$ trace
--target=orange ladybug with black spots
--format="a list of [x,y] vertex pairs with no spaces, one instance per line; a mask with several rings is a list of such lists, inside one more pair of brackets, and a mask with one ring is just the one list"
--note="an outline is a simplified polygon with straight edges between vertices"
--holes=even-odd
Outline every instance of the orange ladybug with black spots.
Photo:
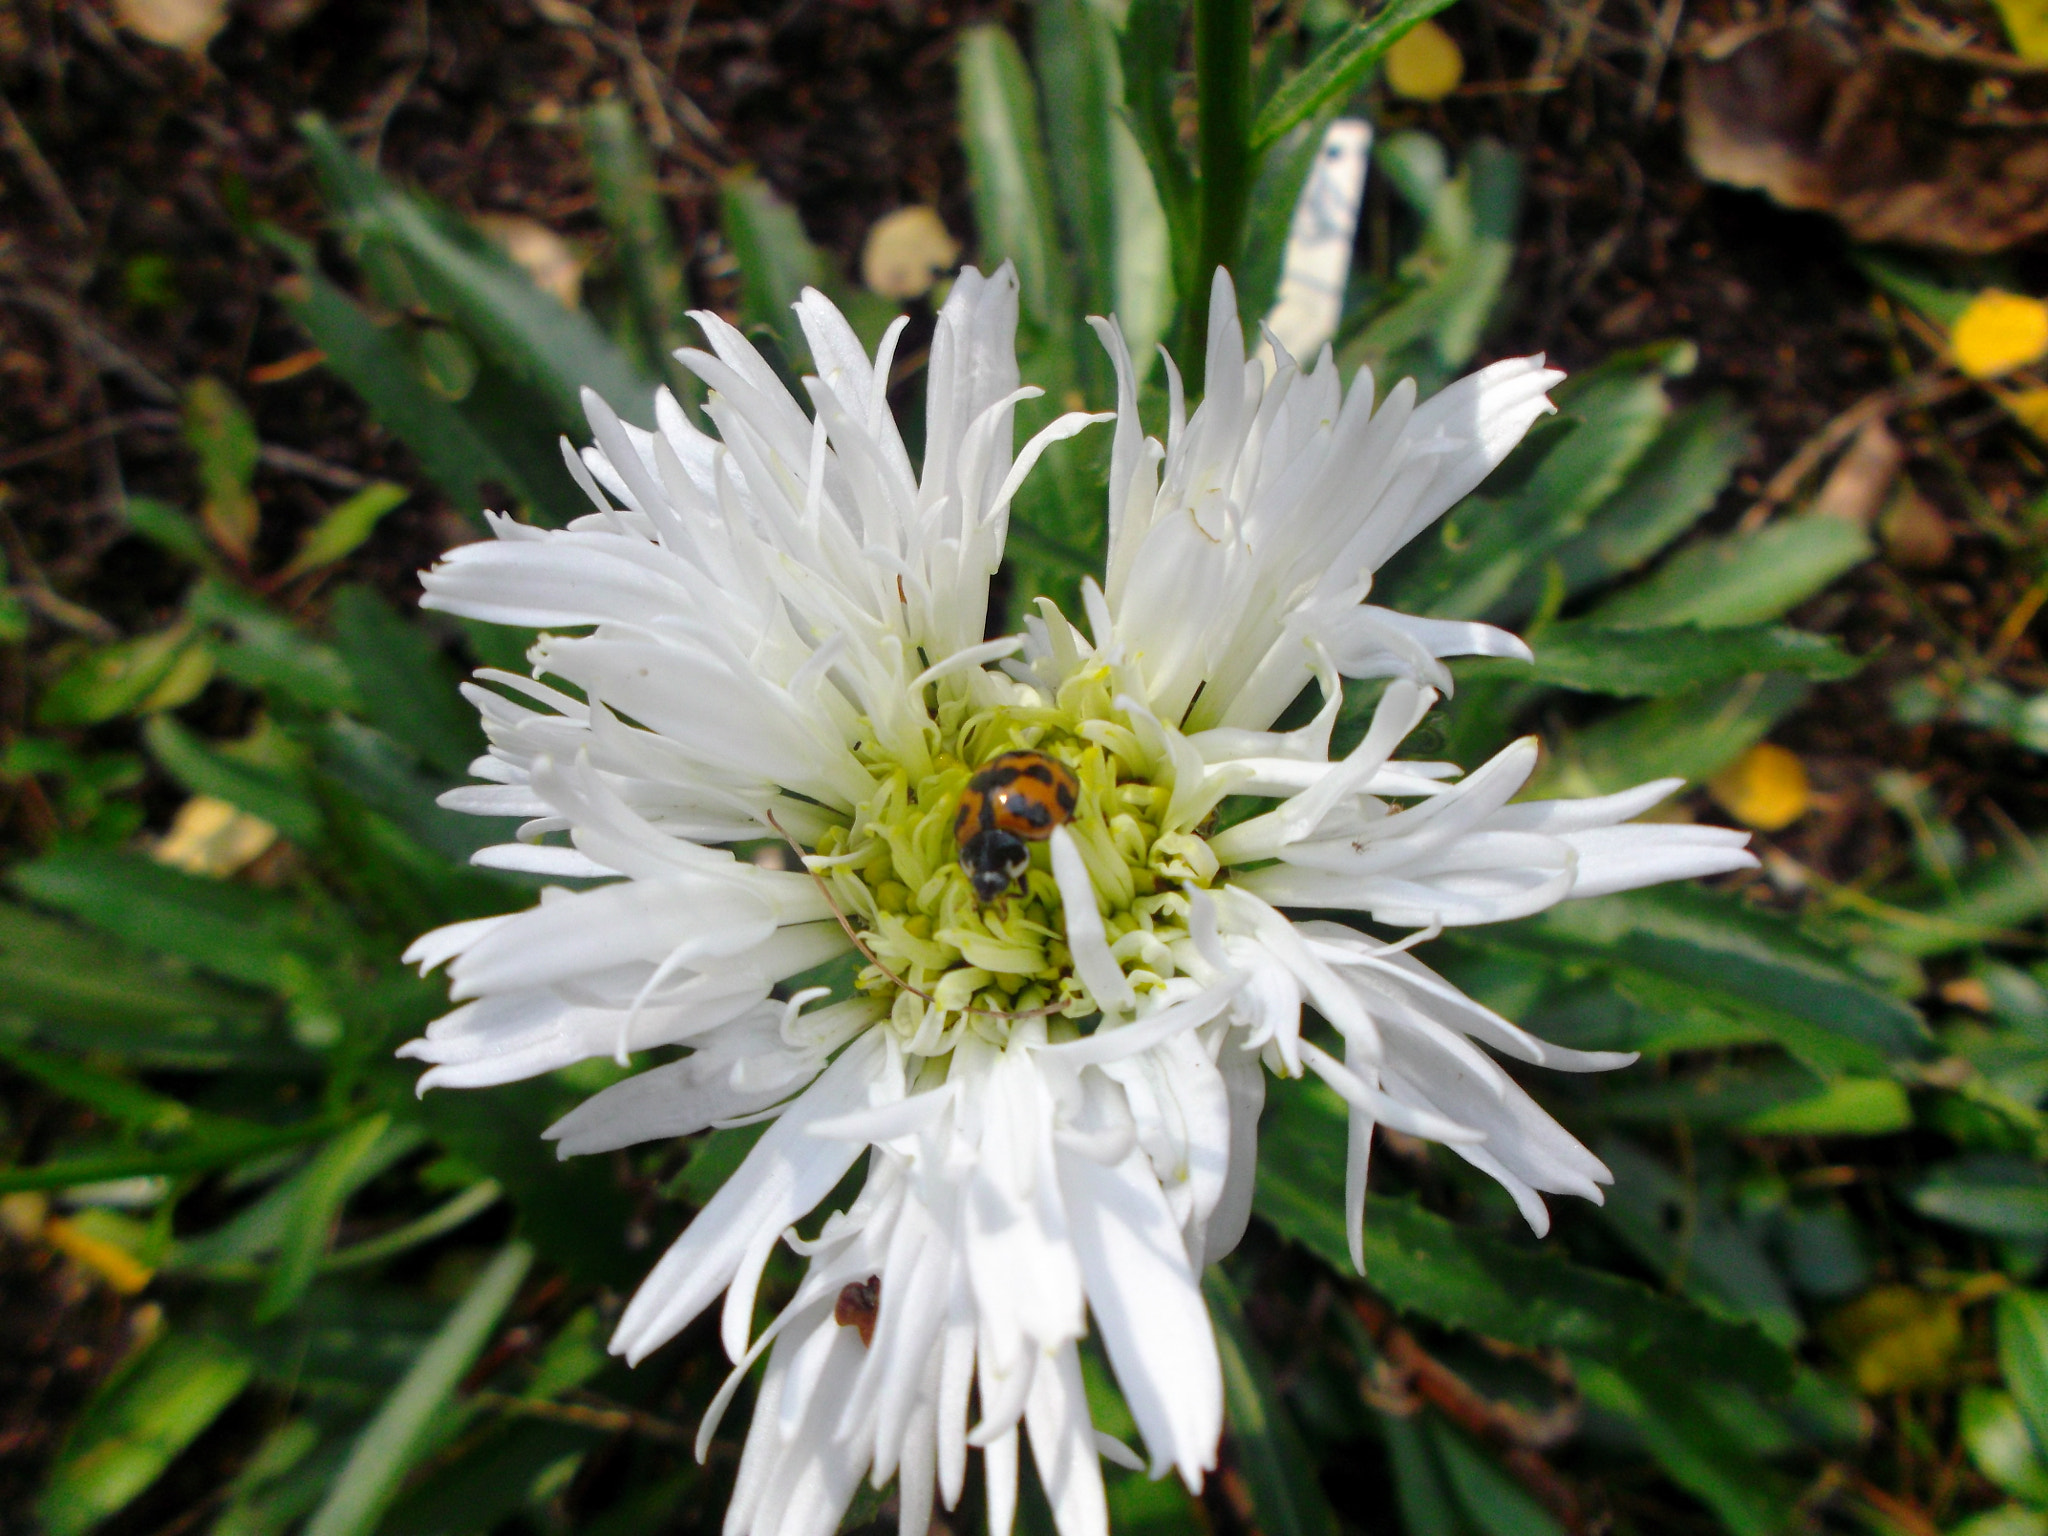
[[1055,828],[1071,820],[1079,795],[1079,783],[1069,766],[1035,750],[1002,752],[981,767],[963,790],[954,828],[958,857],[979,902],[989,904],[1004,894],[1029,866],[1029,844],[1047,839]]

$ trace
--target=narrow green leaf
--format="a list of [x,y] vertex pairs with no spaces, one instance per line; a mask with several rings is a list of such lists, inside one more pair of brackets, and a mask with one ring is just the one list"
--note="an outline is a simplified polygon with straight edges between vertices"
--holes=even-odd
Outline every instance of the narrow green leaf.
[[285,897],[246,886],[194,876],[122,850],[69,847],[16,867],[8,873],[8,882],[35,901],[70,914],[114,936],[252,986],[274,989],[283,984],[288,965],[304,954],[332,953],[330,946],[308,942],[312,936],[296,931],[296,910]]
[[1494,1459],[1439,1417],[1432,1414],[1427,1421],[1428,1431],[1453,1494],[1470,1523],[1485,1536],[1564,1536],[1563,1527],[1518,1483],[1505,1472]]
[[[578,514],[587,505],[559,462],[530,457],[507,435],[494,435],[474,396],[458,407],[426,386],[402,341],[401,321],[380,322],[319,271],[311,247],[271,228],[264,236],[293,262],[297,274],[278,287],[278,298],[325,355],[326,366],[361,396],[378,422],[404,442],[445,496],[465,512],[485,504],[486,486],[498,485],[557,525]],[[537,450],[553,446],[543,439]]]
[[232,759],[202,742],[189,730],[168,716],[155,716],[146,723],[144,736],[153,756],[166,772],[190,792],[222,800],[276,827],[285,838],[302,845],[316,844],[322,833],[322,817],[318,807],[293,780],[281,774]]
[[[310,1285],[329,1244],[334,1224],[351,1193],[364,1181],[364,1166],[392,1129],[389,1115],[374,1115],[341,1131],[293,1181],[296,1190],[280,1235],[278,1257],[252,1315],[260,1325],[292,1309]],[[416,1146],[425,1138],[414,1128],[408,1127],[402,1138],[408,1146]]]
[[323,119],[308,113],[297,124],[345,228],[360,240],[381,246],[398,259],[430,308],[447,316],[466,338],[547,401],[559,430],[575,434],[585,430],[580,391],[591,388],[629,422],[651,428],[654,386],[603,333],[587,313],[571,310],[543,291],[497,247],[448,212],[398,188],[355,157]]
[[178,1454],[201,1434],[241,1392],[252,1374],[249,1360],[221,1343],[201,1337],[173,1334],[154,1345],[140,1362],[105,1385],[81,1418],[35,1507],[47,1536],[81,1536],[128,1505],[160,1476]]
[[1594,610],[1593,620],[1612,626],[1665,626],[1691,623],[1706,627],[1745,625],[1775,619],[1812,596],[1875,553],[1869,535],[1860,525],[1841,519],[1808,514],[1773,522],[1754,534],[1735,534],[1682,550],[1648,579],[1627,588]]
[[140,1177],[171,1177],[233,1167],[332,1133],[334,1121],[325,1118],[277,1128],[230,1121],[215,1121],[204,1139],[194,1138],[168,1150],[133,1149],[81,1155],[23,1168],[0,1168],[0,1193],[60,1189]]
[[180,623],[157,632],[95,648],[67,666],[45,689],[35,709],[38,723],[55,726],[90,726],[150,708],[173,708],[194,698],[210,676],[212,665],[203,642],[189,623]]
[[2037,1448],[2048,1451],[2048,1294],[2034,1290],[2014,1290],[1999,1298],[1996,1321],[1998,1356],[2004,1379],[2033,1435]]
[[254,544],[260,513],[250,486],[261,452],[253,421],[231,391],[217,379],[201,377],[188,388],[183,405],[183,435],[197,455],[202,492],[201,521],[215,542],[238,561],[246,561]]
[[2038,1505],[2048,1505],[2048,1466],[2012,1393],[1981,1386],[1965,1387],[1959,1405],[1961,1439],[1977,1469],[2006,1492]]
[[1315,1462],[1303,1443],[1276,1384],[1270,1363],[1245,1323],[1237,1291],[1220,1267],[1212,1266],[1203,1274],[1203,1289],[1214,1322],[1224,1382],[1226,1427],[1261,1536],[1337,1536],[1337,1519],[1318,1485]]
[[[1915,1058],[1931,1049],[1931,1035],[1915,1010],[1873,985],[1783,919],[1748,909],[1738,901],[1685,887],[1669,887],[1565,904],[1536,919],[1489,930],[1487,943],[1504,943],[1559,964],[1609,963],[1625,984],[1656,978],[1751,1023],[1755,1038],[1774,1040],[1824,1072],[1855,1071],[1883,1077],[1893,1062]],[[1649,995],[1663,1003],[1666,993],[1652,985]]]
[[684,343],[683,322],[689,303],[684,268],[677,258],[652,159],[628,104],[619,99],[587,106],[581,117],[585,151],[591,165],[600,214],[613,238],[619,272],[624,281],[644,373],[666,381],[684,401],[699,389],[696,381],[670,354]]
[[223,670],[240,682],[318,712],[358,708],[359,701],[348,670],[333,650],[312,640],[304,628],[249,593],[209,578],[195,585],[187,599],[187,614],[196,622],[216,628],[227,638],[214,646]]
[[403,503],[409,494],[405,488],[389,481],[376,481],[330,510],[305,536],[296,554],[279,574],[289,579],[340,561],[363,544],[383,517]]
[[2048,910],[2048,838],[2037,837],[1970,871],[1950,898],[1915,909],[1928,920],[1926,924],[1887,931],[1886,944],[1907,954],[1926,956],[1949,952],[1986,941],[2024,926]]
[[1326,103],[1352,90],[1393,44],[1421,21],[1447,8],[1454,0],[1393,0],[1370,17],[1353,23],[1318,52],[1300,73],[1279,89],[1259,110],[1252,129],[1252,147],[1260,152],[1298,123],[1316,113]]
[[1776,725],[1804,702],[1812,687],[1804,680],[1786,673],[1753,674],[1633,705],[1553,742],[1554,754],[1539,770],[1529,789],[1532,796],[1587,795],[1618,792],[1652,779],[1674,777],[1697,783],[1709,778],[1767,736]]
[[1382,1414],[1381,1433],[1394,1475],[1394,1490],[1404,1536],[1467,1536],[1468,1528],[1461,1518],[1423,1413],[1396,1415]]
[[328,1495],[306,1526],[306,1536],[368,1536],[396,1495],[406,1472],[438,1442],[448,1406],[460,1381],[481,1352],[516,1293],[530,1265],[533,1250],[514,1241],[492,1260],[355,1442],[349,1457]]
[[181,508],[157,498],[130,495],[123,504],[122,514],[133,531],[166,552],[195,565],[211,570],[217,563],[215,552],[196,522]]
[[1516,678],[1585,692],[1627,697],[1661,697],[1757,673],[1782,672],[1814,680],[1835,680],[1856,674],[1862,664],[1831,638],[1772,623],[1706,630],[1694,624],[1645,629],[1611,628],[1584,622],[1565,622],[1546,627],[1534,635],[1535,665],[1509,661],[1483,661],[1461,665],[1460,676]]
[[303,1065],[304,1055],[284,1041],[276,1027],[273,1005],[258,995],[186,974],[130,947],[13,902],[0,902],[0,1018],[25,1021],[34,1037],[68,1050],[110,1052],[146,1064],[204,1069],[236,1064]]
[[129,1079],[104,1073],[70,1060],[41,1053],[12,1042],[0,1041],[0,1059],[60,1094],[88,1106],[114,1122],[147,1134],[166,1135],[186,1130],[193,1124],[193,1111],[182,1102],[154,1092]]
[[1971,1231],[2002,1238],[2024,1240],[2048,1237],[2048,1172],[2032,1161],[2014,1156],[1987,1153],[1965,1156],[1937,1166],[1911,1193],[1911,1202],[1922,1214]]
[[807,342],[792,310],[805,287],[828,288],[830,273],[825,256],[810,242],[796,210],[759,176],[744,170],[724,177],[720,184],[721,226],[740,271],[742,283],[742,324],[748,328],[765,327],[776,336],[786,357],[801,360],[809,355]]
[[1591,516],[1583,531],[1556,551],[1554,558],[1564,575],[1568,597],[1640,567],[1689,530],[1716,502],[1749,448],[1749,419],[1724,396],[1717,395],[1674,412],[1616,490]]
[[[1689,1303],[1610,1274],[1570,1264],[1553,1249],[1534,1251],[1453,1224],[1404,1200],[1369,1197],[1365,1225],[1366,1281],[1397,1306],[1444,1324],[1530,1348],[1555,1348],[1610,1362],[1712,1354],[1722,1375],[1770,1394],[1791,1380],[1791,1358],[1752,1325],[1720,1319]],[[1343,1172],[1346,1114],[1342,1101],[1321,1085],[1289,1085],[1270,1100],[1262,1123],[1256,1211],[1284,1235],[1304,1245],[1342,1273],[1350,1269],[1343,1217]]]
[[1696,1353],[1661,1362],[1645,1361],[1618,1368],[1590,1362],[1575,1362],[1581,1386],[1590,1402],[1632,1421],[1653,1455],[1674,1480],[1709,1504],[1733,1536],[1776,1536],[1793,1526],[1793,1494],[1782,1475],[1767,1466],[1731,1435],[1701,1398],[1699,1372],[1671,1368],[1678,1359],[1711,1359]]
[[1743,1121],[1740,1128],[1745,1134],[1773,1136],[1882,1136],[1911,1128],[1914,1116],[1904,1086],[1892,1079],[1843,1077],[1832,1082],[1815,1095],[1760,1112]]
[[413,751],[429,767],[452,780],[465,777],[468,765],[486,746],[474,709],[460,695],[456,672],[418,624],[409,624],[367,587],[351,585],[336,594],[331,613],[337,648],[352,677],[368,718],[383,732]]
[[958,61],[962,142],[966,153],[983,264],[991,269],[1006,259],[1017,265],[1024,314],[1043,331],[1054,336],[1068,323],[1071,307],[1032,77],[1014,40],[998,25],[970,25],[960,34]]
[[1047,179],[1080,274],[1081,299],[1091,313],[1113,313],[1118,296],[1117,176],[1112,138],[1119,121],[1122,83],[1114,33],[1102,8],[1090,0],[1043,0],[1033,15],[1033,65],[1044,101],[1047,148],[1060,173]]
[[1194,177],[1180,147],[1174,105],[1180,86],[1179,60],[1186,0],[1132,0],[1127,9],[1120,42],[1126,117],[1137,149],[1147,165],[1168,227],[1173,287],[1184,298],[1195,278],[1196,220]]

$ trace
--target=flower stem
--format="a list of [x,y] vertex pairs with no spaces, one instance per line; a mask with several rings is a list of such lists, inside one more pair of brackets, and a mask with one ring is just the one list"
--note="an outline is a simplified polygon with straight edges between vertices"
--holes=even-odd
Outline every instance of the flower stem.
[[1205,356],[1211,279],[1217,266],[1235,269],[1239,261],[1250,180],[1251,82],[1250,78],[1251,0],[1196,0],[1195,53],[1198,99],[1200,193],[1197,257],[1184,312],[1186,325],[1181,352],[1192,385],[1198,385]]

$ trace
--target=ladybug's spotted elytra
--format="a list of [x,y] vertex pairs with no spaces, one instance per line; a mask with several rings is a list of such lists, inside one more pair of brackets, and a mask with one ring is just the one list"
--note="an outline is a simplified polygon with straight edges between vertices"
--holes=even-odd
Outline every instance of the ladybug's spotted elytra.
[[980,903],[987,904],[1000,897],[1029,866],[1028,843],[1047,839],[1055,828],[1071,820],[1080,788],[1071,768],[1037,751],[1009,751],[992,758],[970,780],[962,793],[954,828],[959,860]]

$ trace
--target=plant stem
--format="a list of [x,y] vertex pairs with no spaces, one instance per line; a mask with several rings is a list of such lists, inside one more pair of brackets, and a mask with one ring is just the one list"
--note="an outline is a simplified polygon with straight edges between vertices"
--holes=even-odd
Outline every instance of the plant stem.
[[1250,179],[1250,61],[1251,17],[1250,0],[1196,0],[1195,58],[1198,94],[1200,194],[1197,250],[1193,272],[1188,274],[1181,356],[1191,387],[1200,388],[1205,359],[1210,289],[1216,267],[1235,268],[1239,260]]

